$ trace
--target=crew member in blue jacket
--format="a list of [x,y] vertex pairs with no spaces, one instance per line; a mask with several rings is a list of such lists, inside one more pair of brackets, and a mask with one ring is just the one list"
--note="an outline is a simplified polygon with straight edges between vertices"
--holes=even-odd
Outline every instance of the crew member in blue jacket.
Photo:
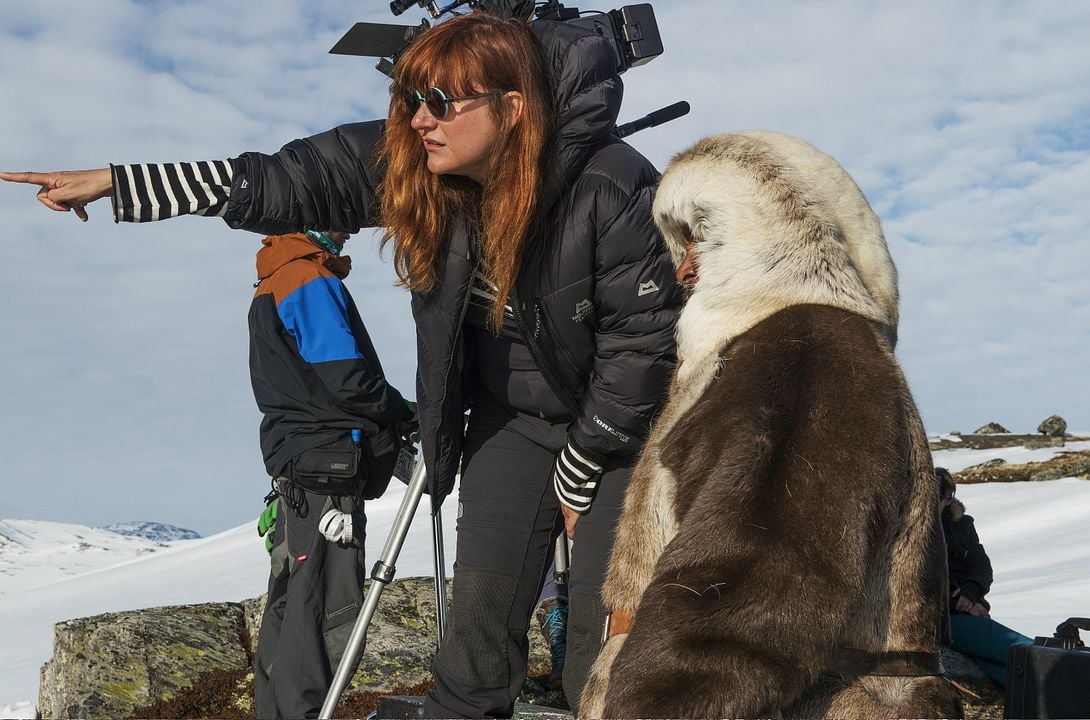
[[389,482],[406,425],[415,410],[386,380],[374,348],[353,301],[342,281],[350,270],[350,258],[339,255],[348,233],[310,231],[303,233],[266,237],[257,256],[258,283],[249,314],[251,377],[256,401],[264,416],[260,428],[261,448],[274,487],[258,530],[270,535],[271,575],[255,660],[255,707],[257,718],[297,718],[317,716],[361,606],[364,576],[364,500],[380,496]]

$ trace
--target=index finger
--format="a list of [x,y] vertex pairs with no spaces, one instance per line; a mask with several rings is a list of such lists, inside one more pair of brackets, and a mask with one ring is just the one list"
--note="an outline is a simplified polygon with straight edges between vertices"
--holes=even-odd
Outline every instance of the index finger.
[[50,174],[26,171],[24,172],[0,172],[0,179],[13,182],[44,185],[50,183]]

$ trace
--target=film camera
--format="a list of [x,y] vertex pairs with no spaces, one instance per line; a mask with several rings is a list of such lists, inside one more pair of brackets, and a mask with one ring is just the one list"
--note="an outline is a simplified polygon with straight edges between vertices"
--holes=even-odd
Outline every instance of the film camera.
[[[582,12],[576,8],[568,8],[557,0],[452,0],[445,2],[434,0],[392,0],[389,7],[394,15],[400,15],[415,6],[426,10],[433,20],[464,6],[483,9],[503,16],[562,21],[584,28],[609,40],[616,54],[618,72],[647,63],[664,51],[652,6],[648,3],[629,5],[605,12]],[[431,27],[426,19],[417,25],[405,25],[374,23],[357,23],[331,48],[330,53],[381,58],[375,68],[389,76],[398,58],[417,36]],[[622,137],[642,129],[660,124],[689,113],[689,103],[681,101],[632,122],[617,127],[616,133]]]

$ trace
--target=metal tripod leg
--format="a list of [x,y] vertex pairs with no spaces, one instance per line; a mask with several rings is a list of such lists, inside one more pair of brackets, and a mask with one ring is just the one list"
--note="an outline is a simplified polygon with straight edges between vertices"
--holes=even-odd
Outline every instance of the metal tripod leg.
[[357,667],[366,642],[366,632],[375,612],[381,593],[394,578],[396,561],[426,486],[426,467],[422,458],[417,458],[412,475],[379,560],[373,566],[370,585],[360,612],[319,714],[319,718],[331,719],[342,694]]
[[[446,578],[441,507],[436,507],[432,516],[432,523],[434,554],[435,592],[437,639],[437,649],[441,646],[444,636],[447,606],[446,595]],[[420,464],[424,464],[421,459]]]
[[569,541],[566,534],[562,531],[555,541],[554,554],[554,579],[557,585],[567,585],[569,573]]

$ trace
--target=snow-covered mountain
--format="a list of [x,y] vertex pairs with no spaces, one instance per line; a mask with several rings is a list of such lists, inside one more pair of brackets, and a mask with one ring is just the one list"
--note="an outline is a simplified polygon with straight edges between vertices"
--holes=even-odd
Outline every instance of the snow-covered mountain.
[[140,537],[159,542],[168,542],[172,541],[197,539],[201,536],[195,531],[168,524],[149,521],[130,521],[104,526],[100,528],[125,536]]
[[[260,595],[266,588],[269,564],[262,539],[256,533],[256,518],[241,526],[206,538],[165,542],[120,535],[108,530],[77,525],[25,520],[0,520],[0,718],[34,718],[40,667],[52,655],[53,623],[109,612],[158,606],[219,601],[238,601]],[[397,578],[433,574],[431,523],[426,496],[414,519],[396,564]],[[394,481],[385,497],[367,503],[367,566],[379,558],[401,501],[404,486]],[[448,577],[452,574],[455,534],[455,501],[444,507],[444,546]]]
[[0,520],[0,597],[16,591],[24,591],[121,563],[169,547],[168,543],[143,537],[125,536],[105,529],[43,521],[23,520]]
[[[54,622],[106,612],[164,605],[240,600],[261,594],[265,588],[269,561],[252,522],[208,538],[165,542],[119,535],[108,530],[37,521],[0,520],[0,717],[34,717],[39,668],[50,656]],[[958,497],[966,504],[996,570],[990,598],[994,618],[1028,635],[1051,635],[1058,623],[1068,617],[1090,615],[1090,543],[1086,542],[1085,518],[1090,517],[1090,480],[1065,479],[1047,482],[971,485],[958,486]],[[397,564],[397,577],[432,574],[432,551],[428,511],[419,509]],[[989,450],[947,450],[934,453],[935,463],[956,471],[1000,456],[1014,463],[1044,460],[1064,449],[1026,450],[1020,447]],[[367,504],[368,564],[378,558],[401,500],[401,486],[395,483],[385,497]],[[444,520],[447,573],[454,558],[454,519],[456,502],[447,503]],[[1089,450],[1090,442],[1069,443],[1066,450]]]

